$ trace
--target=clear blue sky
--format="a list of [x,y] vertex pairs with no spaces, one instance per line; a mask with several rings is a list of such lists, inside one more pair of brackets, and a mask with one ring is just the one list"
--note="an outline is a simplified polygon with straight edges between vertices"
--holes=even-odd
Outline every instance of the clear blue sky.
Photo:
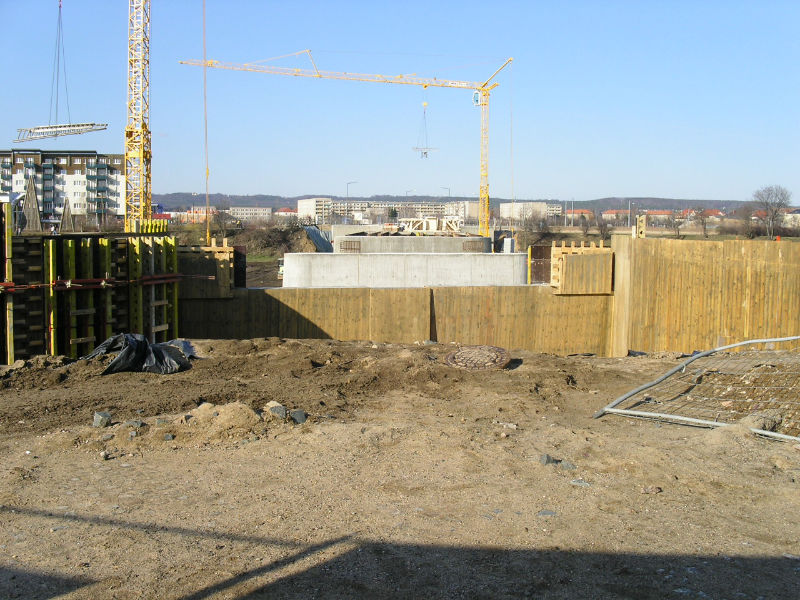
[[[314,2],[207,0],[208,58],[238,62],[254,61],[310,47],[320,69],[383,74],[409,73],[475,81],[489,76],[507,57],[514,56],[513,67],[500,73],[491,106],[490,194],[510,198],[522,198],[590,199],[607,196],[654,196],[702,199],[748,199],[757,188],[777,183],[793,191],[796,205],[800,199],[800,1],[494,1]],[[479,114],[470,92],[365,83],[311,80],[250,73],[208,70],[210,191],[234,194],[344,195],[349,180],[351,197],[378,194],[442,195],[477,196],[479,177]],[[151,111],[154,193],[204,191],[202,69],[177,64],[180,59],[202,58],[202,1],[152,0]],[[122,152],[126,115],[127,1],[63,0],[63,20],[71,121],[109,122],[108,131],[33,143],[28,147]],[[4,93],[0,95],[3,147],[9,148],[18,128],[48,124],[58,0],[0,0]],[[425,160],[412,151],[420,136],[423,100],[428,102],[428,143],[438,149]],[[302,59],[288,59],[274,64],[306,67]]]

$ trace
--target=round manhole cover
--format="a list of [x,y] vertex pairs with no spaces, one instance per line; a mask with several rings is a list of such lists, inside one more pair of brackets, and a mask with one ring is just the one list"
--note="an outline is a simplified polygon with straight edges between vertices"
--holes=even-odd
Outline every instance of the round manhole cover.
[[509,353],[505,349],[498,347],[481,345],[483,346],[465,346],[456,351],[452,352],[445,357],[445,362],[449,365],[458,368],[472,370],[503,369],[511,361]]

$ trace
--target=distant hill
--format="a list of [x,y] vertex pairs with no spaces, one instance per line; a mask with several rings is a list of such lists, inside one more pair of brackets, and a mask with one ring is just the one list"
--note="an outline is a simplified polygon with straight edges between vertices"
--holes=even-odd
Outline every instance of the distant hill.
[[[730,210],[746,202],[733,200],[680,199],[649,197],[610,197],[578,202],[574,202],[575,207],[595,211],[627,208],[629,201],[639,209],[656,209],[675,210],[696,207],[723,209]],[[298,199],[317,197],[330,197],[337,200],[344,200],[344,197],[324,194],[309,194],[292,197],[259,194],[255,195],[232,195],[216,193],[209,195],[209,204],[216,207],[245,206],[271,207],[275,209],[287,206],[296,209]],[[194,206],[201,206],[205,204],[205,196],[200,194],[186,193],[173,193],[169,194],[153,194],[153,204],[161,204],[167,211],[184,210]],[[389,195],[375,195],[370,197],[361,197],[351,196],[349,200],[398,202],[405,201],[452,201],[477,200],[473,197],[408,196]],[[508,199],[495,197],[490,200],[493,205],[512,201]],[[557,199],[538,199],[535,201],[565,202]],[[566,201],[569,209],[572,205],[572,201]],[[531,200],[518,198],[519,202]]]

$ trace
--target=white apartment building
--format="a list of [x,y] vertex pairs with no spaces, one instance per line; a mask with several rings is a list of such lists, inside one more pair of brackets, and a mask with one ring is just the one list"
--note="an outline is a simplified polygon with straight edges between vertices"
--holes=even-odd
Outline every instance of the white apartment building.
[[251,207],[230,207],[227,211],[232,218],[242,221],[253,221],[262,220],[267,221],[272,218],[273,212],[271,207]]
[[[463,216],[452,210],[457,210],[458,202],[418,201],[413,200],[383,201],[378,201],[359,199],[334,200],[330,198],[310,198],[297,200],[297,216],[300,221],[308,220],[316,224],[331,223],[336,220],[343,218],[362,221],[367,218],[379,216],[386,217],[390,210],[397,211],[397,218],[415,218],[453,216]],[[477,202],[475,202],[476,212],[477,219]]]
[[499,215],[501,219],[512,219],[520,221],[528,219],[543,219],[547,217],[547,213],[548,203],[543,201],[517,201],[515,202],[504,202],[499,205]]
[[45,150],[22,149],[18,150],[0,150],[0,191],[5,194],[25,194],[28,180],[33,180],[39,209],[43,220],[59,220],[66,204],[69,203],[72,216],[85,215],[89,223],[102,223],[109,219],[123,219],[125,212],[125,197],[124,158],[122,154],[101,154],[94,151]]
[[470,221],[477,221],[479,217],[479,202],[476,200],[466,200],[462,201],[448,201],[445,205],[446,216],[456,216],[462,218],[465,222]]
[[516,201],[514,202],[502,202],[499,206],[499,215],[501,219],[505,219],[519,221],[523,221],[527,219],[542,219],[561,216],[563,214],[561,204],[556,202],[540,201]]

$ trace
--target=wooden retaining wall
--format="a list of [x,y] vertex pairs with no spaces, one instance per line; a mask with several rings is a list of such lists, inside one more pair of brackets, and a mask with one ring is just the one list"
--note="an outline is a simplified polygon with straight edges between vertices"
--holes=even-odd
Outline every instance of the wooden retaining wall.
[[612,242],[612,252],[567,257],[585,260],[576,270],[565,263],[559,288],[548,286],[419,288],[401,289],[340,288],[328,289],[235,289],[229,299],[211,297],[182,299],[180,328],[188,337],[237,338],[278,336],[402,342],[406,343],[431,339],[446,343],[485,344],[559,354],[586,353],[623,357],[629,350],[689,352],[755,338],[800,335],[800,244],[762,241],[692,241],[661,239],[633,239],[627,235],[617,235]]
[[613,247],[615,254],[615,288],[613,314],[614,333],[611,351],[618,356],[628,350],[692,352],[750,339],[800,335],[800,244],[787,242],[736,240],[718,242],[659,239],[632,239],[626,236],[614,236]]
[[409,343],[432,339],[443,343],[484,344],[562,354],[585,352],[606,355],[609,342],[608,323],[612,296],[558,296],[547,286],[517,286],[513,287],[465,287],[388,289],[340,288],[235,289],[231,299],[185,299],[181,301],[180,330],[188,337],[226,338],[230,339],[260,337],[323,338]]

